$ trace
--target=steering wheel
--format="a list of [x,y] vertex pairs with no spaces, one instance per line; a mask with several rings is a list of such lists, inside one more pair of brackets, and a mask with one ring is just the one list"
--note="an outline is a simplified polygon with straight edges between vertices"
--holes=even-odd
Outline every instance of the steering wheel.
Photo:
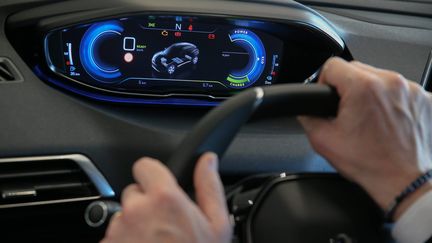
[[[243,231],[247,242],[285,242],[288,236],[291,240],[294,234],[297,238],[291,242],[319,242],[323,239],[327,242],[376,242],[384,238],[380,227],[382,223],[378,207],[372,201],[360,188],[336,175],[317,175],[310,174],[305,177],[300,175],[291,176],[283,179],[279,178],[265,186],[263,191],[258,198],[261,205],[254,205]],[[193,173],[197,159],[204,153],[208,151],[215,152],[221,159],[237,133],[245,122],[253,115],[258,113],[261,117],[290,116],[305,115],[327,117],[336,116],[339,103],[339,97],[335,89],[327,85],[311,84],[307,85],[299,84],[284,84],[246,90],[224,102],[204,116],[186,137],[168,160],[167,165],[171,170],[184,190],[189,193],[193,192]],[[301,207],[285,207],[290,200]],[[100,200],[89,205],[88,214],[92,210],[91,205],[100,205]],[[286,217],[291,217],[290,224],[284,221]],[[282,226],[289,225],[291,230],[284,230]],[[349,201],[344,198],[345,194],[349,194]],[[105,209],[109,208],[110,203],[105,204]],[[317,229],[311,229],[309,225],[314,225]],[[319,213],[323,211],[327,212],[324,216]]]
[[322,85],[285,84],[265,87],[259,87],[242,92],[226,101],[203,117],[194,128],[181,143],[177,149],[169,159],[167,165],[171,170],[184,190],[189,191],[193,188],[192,184],[193,172],[198,157],[207,151],[211,151],[217,154],[219,158],[222,158],[226,150],[241,127],[253,114],[258,113],[264,116],[291,116],[302,115],[325,116],[336,116],[339,99],[337,93],[332,87]]

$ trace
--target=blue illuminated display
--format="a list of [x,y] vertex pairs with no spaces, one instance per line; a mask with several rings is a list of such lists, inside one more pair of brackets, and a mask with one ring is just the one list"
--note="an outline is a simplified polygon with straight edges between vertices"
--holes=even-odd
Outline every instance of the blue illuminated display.
[[59,87],[69,91],[83,96],[89,98],[100,101],[116,103],[131,104],[137,104],[160,105],[166,105],[189,106],[200,106],[209,107],[216,106],[221,102],[215,101],[209,101],[194,99],[171,98],[157,99],[153,98],[125,97],[121,97],[113,95],[107,95],[89,91],[66,84],[56,79],[50,77],[46,75],[41,71],[40,67],[36,66],[33,70],[37,76]]
[[266,54],[264,46],[260,38],[256,34],[251,31],[247,29],[236,29],[231,32],[233,33],[229,35],[231,42],[243,48],[247,52],[249,56],[249,60],[247,64],[244,68],[237,70],[232,71],[227,78],[231,87],[236,88],[244,88],[249,86],[256,82],[260,77],[264,70],[266,62]]
[[83,67],[90,76],[97,80],[101,82],[109,83],[116,82],[116,78],[120,78],[122,74],[119,68],[107,63],[101,58],[99,53],[96,51],[103,41],[107,39],[112,38],[115,36],[121,36],[123,29],[118,21],[110,21],[108,22],[104,22],[92,25],[85,33],[81,41],[79,50],[81,62]]
[[93,99],[124,103],[159,104],[214,105],[248,87],[273,84],[278,73],[279,61],[284,48],[281,40],[258,29],[251,29],[260,22],[249,21],[250,27],[236,25],[231,21],[225,21],[209,18],[202,22],[201,17],[144,15],[135,17],[98,21],[91,23],[78,25],[54,31],[47,35],[45,44],[48,64],[52,71],[63,76],[56,78],[48,76],[50,82],[76,93]]

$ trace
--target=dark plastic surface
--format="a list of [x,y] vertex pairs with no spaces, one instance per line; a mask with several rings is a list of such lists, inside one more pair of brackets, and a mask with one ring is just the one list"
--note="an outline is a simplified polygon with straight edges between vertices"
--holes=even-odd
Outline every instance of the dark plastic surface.
[[[154,1],[144,0],[140,1],[128,0],[119,1],[117,0],[107,0],[103,2],[82,0],[73,2],[69,1],[56,3],[20,12],[10,17],[8,21],[8,27],[14,29],[36,24],[41,33],[50,31],[56,28],[62,27],[82,21],[90,21],[94,19],[144,12],[167,12],[197,14],[205,14],[213,16],[246,16],[250,18],[261,17],[268,19],[275,19],[281,22],[290,21],[300,23],[304,23],[316,29],[334,40],[335,44],[344,47],[342,39],[337,35],[332,26],[317,13],[294,1],[290,0],[284,1],[285,7],[282,9],[277,6],[263,3],[250,3],[246,5],[240,2],[232,1],[198,0],[183,0],[180,5],[176,0]],[[271,13],[270,17],[267,13]]]
[[299,2],[307,5],[316,6],[323,6],[337,8],[364,10],[378,12],[391,13],[407,15],[419,16],[428,17],[432,17],[432,4],[426,2],[422,3],[421,1],[399,1],[397,0],[375,1],[347,0],[300,0]]
[[[346,242],[368,243],[373,242],[384,242],[386,235],[382,227],[382,214],[378,207],[365,192],[355,185],[335,175],[319,175],[297,176],[293,175],[286,178],[279,179],[266,188],[255,202],[251,213],[248,217],[247,228],[247,243],[282,243]],[[347,239],[352,241],[341,241]]]

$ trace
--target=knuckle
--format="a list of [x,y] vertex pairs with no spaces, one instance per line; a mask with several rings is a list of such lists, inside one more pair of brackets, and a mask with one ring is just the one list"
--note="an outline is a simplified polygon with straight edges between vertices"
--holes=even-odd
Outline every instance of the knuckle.
[[328,59],[324,65],[324,66],[323,70],[325,71],[326,70],[330,70],[336,68],[341,62],[340,58],[333,57],[329,59]]
[[161,187],[154,191],[154,198],[157,205],[166,206],[175,205],[178,200],[178,196],[174,189],[163,187]]
[[396,72],[390,71],[386,74],[386,77],[391,88],[400,89],[407,88],[408,86],[407,80],[400,74]]
[[387,75],[386,75],[389,80],[396,82],[406,82],[406,80],[403,75],[397,72],[393,71],[387,71]]
[[367,92],[375,92],[380,89],[380,82],[372,75],[368,73],[363,73],[359,76],[360,90],[360,91]]
[[418,104],[426,103],[424,104],[426,104],[430,102],[430,95],[424,90],[422,86],[417,83],[413,82],[409,82],[409,89],[410,95],[414,101],[415,102]]
[[351,64],[356,65],[362,65],[363,63],[359,61],[355,60],[350,61]]
[[135,217],[136,217],[137,213],[142,211],[145,209],[145,205],[140,201],[131,199],[133,200],[127,200],[122,203],[122,218],[127,222],[133,222]]
[[424,90],[423,89],[418,83],[410,82],[409,81],[409,86],[411,93],[415,95],[419,95],[423,93]]

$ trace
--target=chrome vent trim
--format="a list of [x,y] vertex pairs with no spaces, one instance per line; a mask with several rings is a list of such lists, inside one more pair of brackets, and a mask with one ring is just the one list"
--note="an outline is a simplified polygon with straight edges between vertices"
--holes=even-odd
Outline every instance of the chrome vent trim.
[[0,84],[22,82],[23,80],[22,76],[16,67],[12,62],[11,60],[5,57],[0,57]]
[[65,160],[69,160],[75,162],[83,171],[87,175],[89,179],[93,184],[99,194],[96,196],[82,197],[52,200],[39,201],[33,202],[17,203],[0,205],[0,209],[27,206],[41,205],[58,203],[71,202],[90,200],[98,199],[104,197],[111,197],[115,196],[115,192],[111,187],[108,182],[98,169],[94,165],[89,158],[81,154],[69,154],[67,155],[39,156],[20,157],[8,158],[0,158],[0,163],[12,163],[29,162],[48,161]]
[[432,53],[432,49],[429,54],[428,59],[426,63],[425,69],[422,77],[420,83],[424,89],[430,92],[431,91],[432,91]]

